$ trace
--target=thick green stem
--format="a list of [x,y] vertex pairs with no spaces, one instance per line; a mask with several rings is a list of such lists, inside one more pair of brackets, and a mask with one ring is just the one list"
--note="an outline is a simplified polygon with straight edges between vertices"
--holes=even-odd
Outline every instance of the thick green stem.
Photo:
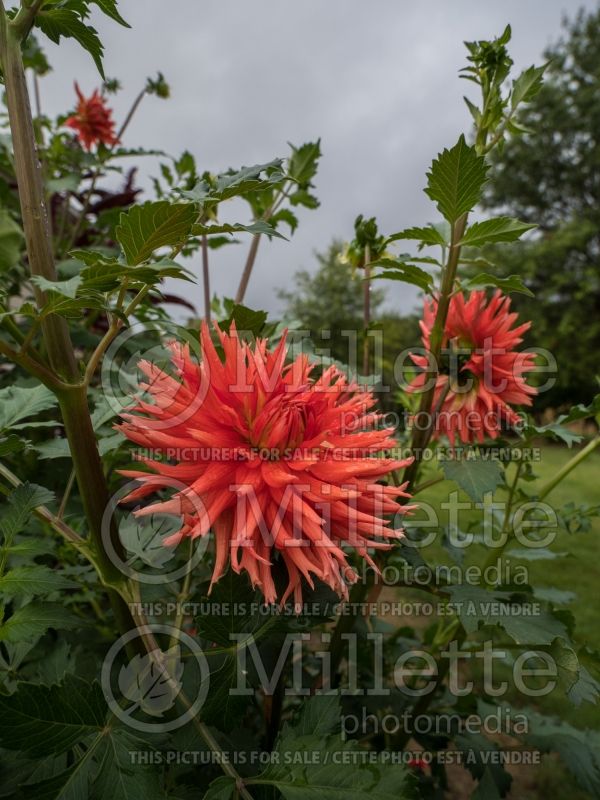
[[[52,389],[58,398],[89,529],[89,548],[102,581],[107,586],[119,628],[123,632],[130,630],[133,624],[127,605],[115,589],[124,585],[123,576],[107,555],[102,540],[102,521],[109,497],[88,407],[86,386],[81,383],[67,324],[63,318],[50,314],[42,321],[42,331],[50,362],[57,376],[21,353],[14,359]],[[0,55],[4,73],[8,110],[13,143],[15,172],[18,185],[30,272],[52,281],[57,278],[48,221],[40,163],[36,148],[32,116],[20,47],[21,27],[9,22],[0,0]],[[122,556],[122,548],[113,525],[110,534],[114,551]],[[35,290],[38,307],[43,307],[46,301],[45,293]],[[35,5],[28,9],[35,11]]]
[[[65,392],[59,393],[58,397],[67,437],[69,443],[78,485],[90,531],[90,544],[94,552],[96,562],[101,572],[101,577],[106,585],[116,585],[123,582],[123,575],[109,558],[105,550],[102,538],[103,518],[110,499],[89,411],[85,386],[75,386]],[[111,544],[117,556],[124,559],[124,550],[113,525],[110,531]]]
[[[18,186],[30,272],[53,282],[57,279],[44,192],[40,159],[37,151],[30,104],[20,48],[19,29],[7,23],[4,10],[0,9],[1,24],[0,41],[0,50],[5,81],[6,95],[14,154],[14,165]],[[64,379],[72,381],[77,380],[77,367],[66,321],[58,315],[48,315],[41,324],[50,361],[53,367]],[[47,301],[45,294],[35,286],[36,302],[41,309]]]
[[412,484],[416,477],[424,450],[430,439],[434,422],[432,410],[446,321],[451,298],[453,292],[461,250],[460,242],[463,237],[467,222],[467,214],[463,214],[452,226],[452,237],[439,295],[435,320],[430,336],[429,351],[429,362],[425,377],[426,390],[422,393],[419,408],[415,418],[411,446],[415,460],[407,469],[404,475],[404,480]]

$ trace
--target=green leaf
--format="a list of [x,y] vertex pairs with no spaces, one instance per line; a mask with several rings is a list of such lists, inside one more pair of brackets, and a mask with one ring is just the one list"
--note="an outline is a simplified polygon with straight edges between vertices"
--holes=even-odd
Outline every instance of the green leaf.
[[317,197],[309,190],[313,187],[312,180],[317,173],[318,161],[321,156],[320,139],[315,142],[306,143],[299,147],[290,144],[292,153],[287,165],[287,174],[297,185],[296,190],[289,193],[289,200],[292,206],[303,206],[310,209],[318,208],[319,204]]
[[0,531],[6,544],[10,545],[15,535],[21,532],[35,508],[53,501],[54,495],[48,490],[43,487],[33,484],[25,483],[18,486],[11,494],[8,499],[8,505],[5,509],[3,515],[0,519]]
[[556,721],[527,708],[528,726],[529,730],[525,737],[526,742],[544,752],[558,752],[562,760],[579,785],[593,797],[600,797],[600,735],[597,731],[577,729],[563,720]]
[[[309,798],[332,800],[362,800],[367,797],[377,800],[401,800],[410,796],[406,770],[403,766],[377,759],[375,755],[366,762],[361,759],[358,745],[353,741],[344,742],[338,733],[331,735],[329,729],[335,715],[338,729],[341,711],[338,697],[322,696],[317,695],[306,700],[296,724],[285,726],[277,740],[275,751],[279,758],[258,777],[247,780],[247,785],[272,786],[279,790],[286,800],[305,800]],[[211,797],[225,800],[227,787],[222,783],[217,787],[221,794],[215,793]]]
[[6,209],[0,209],[0,272],[4,272],[18,264],[24,244],[24,235],[22,229],[12,218]]
[[474,147],[468,146],[462,134],[456,145],[451,150],[445,149],[433,162],[428,175],[428,185],[425,191],[437,205],[439,211],[449,223],[453,224],[460,217],[474,208],[480,200],[483,186],[487,178],[488,167],[483,156],[478,156]]
[[446,478],[455,482],[463,489],[470,498],[476,502],[482,502],[485,494],[493,491],[504,482],[504,472],[499,462],[494,459],[485,460],[480,458],[472,459],[455,459],[444,461],[442,467]]
[[405,229],[388,237],[387,242],[390,243],[400,240],[416,240],[421,242],[426,245],[432,245],[447,246],[448,243],[440,231],[432,225],[424,227],[414,227]]
[[482,800],[490,800],[506,796],[511,787],[512,777],[502,766],[497,758],[500,749],[497,743],[491,741],[482,733],[462,731],[454,739],[455,746],[465,755],[464,764],[473,777],[479,781],[478,794],[471,795],[471,798],[477,796]]
[[290,144],[292,150],[292,154],[288,161],[287,170],[290,177],[299,184],[304,186],[308,185],[317,173],[318,165],[318,160],[321,156],[320,139],[316,141],[306,143],[298,147]]
[[15,643],[35,640],[44,634],[48,629],[53,628],[60,630],[71,629],[82,625],[82,619],[66,609],[60,604],[33,602],[15,611],[11,617],[0,626],[0,641]]
[[273,161],[248,167],[243,167],[239,170],[231,170],[218,176],[214,179],[202,178],[192,190],[181,192],[183,196],[194,202],[212,205],[234,197],[246,195],[253,192],[269,190],[280,184],[285,178],[282,168],[283,163],[282,159],[274,159]]
[[61,37],[74,38],[86,50],[90,53],[102,78],[105,78],[102,61],[103,52],[104,48],[95,29],[85,24],[80,16],[74,9],[45,7],[36,15],[35,24],[56,44],[60,44]]
[[[110,292],[119,287],[126,279],[130,288],[142,286],[153,286],[159,283],[165,278],[169,277],[188,281],[192,280],[187,270],[180,265],[168,259],[162,259],[157,262],[130,267],[116,260],[108,262],[101,259],[95,262],[88,258],[87,263],[91,264],[81,269],[82,286],[85,291]],[[84,260],[80,251],[76,251],[72,254],[79,260]]]
[[77,275],[67,280],[61,281],[51,281],[41,276],[32,276],[30,280],[44,292],[53,292],[62,296],[73,299],[76,297],[77,291],[81,282],[81,277]]
[[33,756],[41,756],[65,752],[87,736],[102,729],[105,723],[107,707],[100,685],[96,682],[91,684],[73,675],[66,675],[63,684],[49,687],[30,683],[18,683],[16,692],[8,696],[0,695],[0,710],[4,723],[0,732],[0,744],[10,750],[21,750]]
[[118,11],[116,0],[91,0],[91,2],[96,4],[102,11],[105,14],[123,26],[129,28],[131,27],[123,18]]
[[384,271],[371,276],[372,279],[387,279],[399,281],[417,286],[425,291],[429,290],[433,281],[432,276],[421,268],[413,264],[404,261],[386,257],[383,257],[371,263],[371,268],[384,267]]
[[263,234],[286,240],[286,238],[281,234],[270,224],[263,220],[258,220],[246,225],[239,223],[218,223],[205,225],[200,223],[193,226],[192,233],[197,236],[204,235],[211,236],[215,234],[227,234],[241,232],[247,232],[253,234]]
[[0,577],[0,594],[7,599],[22,598],[47,595],[60,590],[77,587],[76,583],[64,577],[60,572],[53,570],[46,566],[36,564],[16,567]]
[[496,218],[474,223],[469,226],[460,243],[463,246],[476,247],[480,247],[488,243],[493,243],[510,242],[518,240],[524,233],[537,227],[535,224],[528,224],[507,216],[501,216]]
[[511,592],[493,590],[489,591],[477,585],[464,584],[447,587],[458,615],[467,633],[473,633],[484,627],[500,627],[518,644],[531,645],[551,645],[556,638],[568,639],[568,632],[564,624],[549,610],[540,607],[538,615],[531,613],[530,609],[525,609],[524,613],[517,613],[513,607],[522,603],[531,605],[532,601],[531,595],[523,595]]
[[212,781],[204,795],[203,800],[229,800],[232,796],[236,788],[236,780],[227,776],[222,776]]
[[255,337],[259,337],[263,331],[268,315],[265,311],[251,309],[241,304],[235,304],[227,318],[218,322],[219,326],[222,330],[229,331],[232,323],[235,322],[237,331],[241,333],[252,333]]
[[486,767],[474,793],[471,796],[471,800],[501,800],[502,795],[501,795],[495,782],[490,768]]
[[162,247],[175,248],[184,244],[190,234],[193,225],[198,215],[198,211],[195,205],[190,203],[171,203],[164,201],[157,201],[135,206],[126,213],[121,214],[120,222],[116,229],[116,236],[123,249],[128,264],[135,266],[150,258],[154,251]]
[[[573,647],[561,639],[557,639],[553,643],[549,651],[558,668],[559,677],[569,699],[575,706],[579,707],[583,701],[596,705],[600,695],[600,685],[581,662]],[[581,649],[582,655],[585,655],[585,650]]]
[[579,404],[572,406],[568,413],[559,415],[555,421],[544,426],[536,426],[530,419],[525,429],[521,432],[524,436],[529,438],[535,435],[550,438],[559,439],[566,443],[569,447],[583,438],[582,435],[573,432],[565,426],[574,421],[600,416],[600,394],[595,396],[590,404],[586,406]]
[[94,765],[92,759],[85,755],[74,764],[64,771],[38,782],[22,784],[20,787],[21,795],[25,800],[86,800],[88,796],[90,779]]
[[[132,764],[131,753],[148,747],[148,743],[132,735],[129,731],[114,728],[108,736],[102,736],[99,745],[99,767],[94,789],[98,800],[148,800],[166,800],[166,796],[162,788],[162,782],[159,770]],[[176,798],[177,792],[176,788],[170,797]]]
[[540,90],[542,86],[544,73],[548,65],[547,64],[540,67],[532,66],[525,70],[513,81],[511,95],[511,106],[513,110],[522,102],[530,102]]
[[43,411],[57,407],[57,399],[51,391],[42,385],[32,387],[25,387],[11,386],[0,389],[0,431],[13,427],[16,423],[33,416]]
[[512,275],[503,278],[492,275],[488,273],[480,273],[473,278],[466,281],[463,286],[467,291],[471,291],[483,289],[491,287],[500,289],[504,292],[518,292],[533,297],[534,295],[523,282],[522,278],[517,275]]

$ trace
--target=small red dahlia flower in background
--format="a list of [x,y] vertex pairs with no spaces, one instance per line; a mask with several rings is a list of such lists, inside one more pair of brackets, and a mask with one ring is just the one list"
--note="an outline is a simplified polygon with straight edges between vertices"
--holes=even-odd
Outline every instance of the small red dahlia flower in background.
[[389,429],[374,429],[382,415],[371,411],[375,399],[332,366],[314,380],[307,356],[301,355],[285,367],[287,351],[285,335],[272,353],[263,339],[252,345],[240,339],[233,324],[228,334],[216,328],[224,357],[220,360],[206,324],[202,324],[200,364],[190,358],[189,346],[174,342],[169,344],[176,378],[145,361],[138,365],[150,381],[142,386],[154,402],[139,401],[118,428],[132,441],[169,457],[170,461],[139,457],[154,474],[142,471],[122,471],[142,484],[122,501],[130,502],[176,484],[181,489],[168,500],[136,510],[138,516],[155,513],[182,514],[184,526],[164,544],[177,544],[182,538],[205,536],[211,527],[215,535],[215,562],[211,585],[223,575],[229,561],[236,572],[247,571],[254,587],[259,586],[268,604],[278,600],[271,567],[278,553],[287,568],[289,583],[281,599],[282,605],[293,592],[296,608],[302,604],[302,579],[313,588],[315,576],[343,596],[347,596],[347,585],[357,579],[341,546],[350,545],[375,568],[367,548],[388,548],[403,532],[391,528],[386,516],[409,510],[395,499],[408,496],[402,487],[386,486],[375,482],[393,470],[407,466],[410,462],[383,457],[381,452],[397,445]]
[[77,136],[82,145],[89,151],[95,144],[102,143],[108,146],[112,146],[118,143],[115,131],[115,123],[112,117],[112,111],[97,88],[90,97],[86,99],[81,91],[79,85],[75,82],[75,89],[78,97],[78,101],[75,113],[66,119],[64,124],[77,132]]
[[[518,423],[520,418],[511,405],[531,405],[531,396],[537,394],[537,389],[526,384],[524,375],[535,367],[533,354],[514,350],[522,341],[522,335],[530,328],[530,322],[513,327],[518,318],[516,312],[510,312],[510,299],[498,290],[488,302],[484,291],[474,291],[466,298],[461,292],[451,298],[442,344],[442,353],[432,406],[437,412],[434,420],[433,439],[445,433],[453,446],[457,436],[464,443],[476,441],[483,442],[485,436],[496,439],[503,423],[510,426]],[[431,332],[437,311],[437,300],[425,301],[423,319],[420,323],[424,348],[429,351]],[[428,363],[427,355],[411,355],[415,364],[424,370],[409,385],[408,390],[413,392],[421,391],[427,379],[426,371]]]

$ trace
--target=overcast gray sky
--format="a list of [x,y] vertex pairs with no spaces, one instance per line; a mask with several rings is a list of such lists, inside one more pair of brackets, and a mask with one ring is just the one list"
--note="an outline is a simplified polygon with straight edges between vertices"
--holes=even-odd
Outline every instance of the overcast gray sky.
[[[287,285],[297,268],[315,268],[314,251],[325,249],[333,237],[350,238],[357,213],[376,216],[384,233],[435,219],[435,210],[422,191],[425,173],[434,155],[469,128],[469,117],[461,96],[475,86],[456,77],[466,58],[462,40],[497,36],[509,21],[514,29],[510,48],[516,71],[541,60],[542,50],[559,36],[563,14],[574,14],[580,5],[594,9],[596,1],[548,0],[370,0],[251,0],[120,0],[119,7],[133,28],[129,31],[96,13],[93,20],[106,46],[106,75],[120,78],[125,88],[113,101],[119,121],[148,76],[161,69],[172,87],[172,98],[167,102],[147,97],[126,135],[125,145],[162,149],[176,156],[188,148],[196,157],[199,168],[217,172],[230,167],[263,162],[288,153],[286,142],[301,143],[321,136],[323,155],[316,183],[321,206],[317,211],[302,210],[299,229],[289,242],[263,242],[246,300],[250,306],[279,311],[275,288]],[[44,111],[53,115],[74,105],[73,81],[76,77],[87,94],[101,81],[90,58],[75,42],[63,40],[60,46],[47,45],[54,71],[42,81]],[[246,244],[216,252],[212,257],[212,289],[220,295],[234,295],[246,253]],[[388,307],[406,312],[415,306],[416,290],[389,282]],[[185,285],[184,294],[201,308],[201,289]],[[157,162],[151,159],[143,163],[143,176],[156,171]],[[248,222],[244,207],[239,221]]]

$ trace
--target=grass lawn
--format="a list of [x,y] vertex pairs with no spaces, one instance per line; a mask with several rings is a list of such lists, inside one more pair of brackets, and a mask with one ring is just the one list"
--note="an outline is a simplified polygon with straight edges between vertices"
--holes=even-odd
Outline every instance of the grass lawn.
[[[572,535],[561,529],[548,549],[568,555],[550,560],[518,561],[511,556],[511,564],[524,564],[529,571],[529,582],[575,593],[575,598],[565,606],[573,613],[576,623],[573,639],[577,646],[586,645],[592,649],[600,650],[600,518],[593,518],[591,531]],[[600,450],[597,450],[573,471],[547,496],[546,500],[558,513],[566,503],[600,505]],[[515,777],[514,787],[509,797],[524,800],[542,797],[546,800],[561,800],[566,797],[576,800],[589,796],[578,791],[571,777],[554,759],[545,758],[542,766],[536,769],[533,785],[524,785]],[[600,707],[585,702],[578,709],[569,701],[562,689],[557,688],[551,695],[539,699],[535,706],[543,713],[558,717],[579,728],[600,729]],[[526,485],[528,493],[550,480],[567,461],[577,452],[577,448],[543,445],[541,449],[541,460],[532,465],[538,480]],[[455,483],[443,481],[423,491],[418,497],[419,502],[425,500],[438,510],[443,525],[447,522],[448,512],[440,509],[440,505],[456,487]],[[430,564],[452,562],[446,550],[436,541],[421,552]],[[467,548],[465,563],[482,563],[485,557],[482,546],[476,545]],[[514,690],[505,699],[515,707],[521,704],[521,696]],[[458,520],[463,531],[475,512],[466,511]],[[436,474],[437,467],[431,466],[424,480]],[[506,499],[506,491],[498,491],[496,500]],[[461,501],[469,500],[462,492],[458,495]]]

